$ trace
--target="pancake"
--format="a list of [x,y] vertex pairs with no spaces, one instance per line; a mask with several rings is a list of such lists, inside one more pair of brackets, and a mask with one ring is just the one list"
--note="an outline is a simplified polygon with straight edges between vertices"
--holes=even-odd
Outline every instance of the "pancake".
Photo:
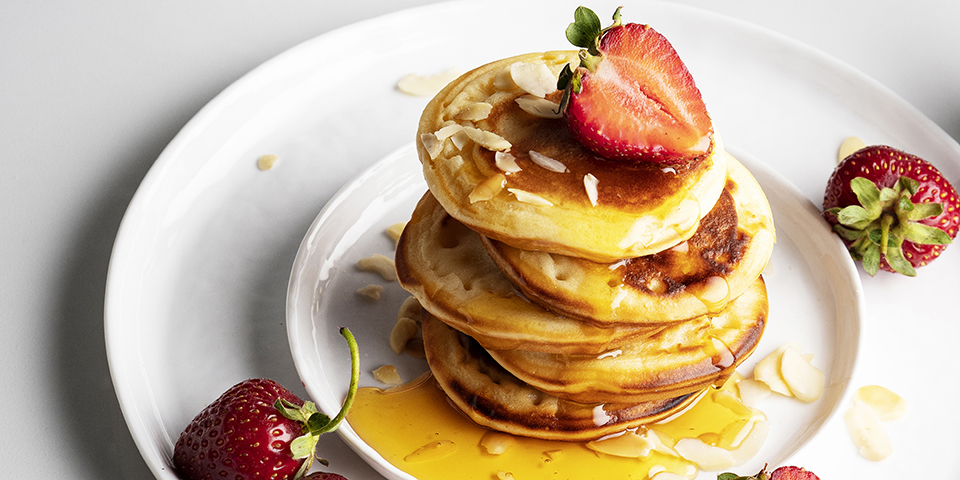
[[652,255],[628,259],[612,263],[599,263],[580,258],[518,249],[486,237],[482,239],[490,255],[508,277],[530,298],[561,314],[584,319],[598,325],[632,322],[644,318],[657,318],[664,322],[677,321],[718,312],[750,286],[766,266],[775,244],[774,223],[769,205],[761,188],[747,169],[735,159],[728,164],[728,177],[724,192],[710,213],[703,218],[697,231],[690,239],[676,247]]
[[515,350],[489,351],[492,358],[519,379],[537,389],[561,398],[583,403],[606,402],[637,402],[669,398],[701,390],[711,385],[721,385],[753,351],[759,342],[766,324],[768,309],[766,289],[762,278],[758,278],[745,292],[718,315],[682,322],[666,328],[655,334],[601,355],[557,355]]
[[423,308],[455,328],[477,339],[484,347],[494,349],[520,349],[553,353],[596,354],[613,348],[633,338],[654,332],[661,326],[653,323],[602,328],[576,319],[556,314],[526,298],[490,259],[477,234],[447,214],[428,191],[417,205],[398,242],[395,260],[400,285],[417,298]]
[[474,340],[426,313],[422,322],[424,343],[427,360],[438,383],[453,403],[474,422],[493,429],[513,434],[552,440],[571,441],[587,441],[664,419],[682,410],[699,398],[698,394],[689,394],[676,398],[632,404],[618,403],[596,404],[583,404],[561,399],[541,392],[518,380],[493,361]]
[[[537,250],[607,262],[655,253],[678,244],[694,234],[701,218],[710,211],[724,188],[728,157],[717,134],[712,154],[702,161],[669,166],[646,162],[611,161],[595,155],[572,137],[562,119],[537,117],[523,110],[516,100],[529,94],[512,80],[511,65],[546,65],[554,77],[566,63],[577,59],[576,51],[527,54],[497,61],[470,71],[449,84],[425,107],[419,123],[417,147],[427,185],[446,211],[475,231],[522,250]],[[497,167],[497,152],[511,154],[519,171]],[[595,205],[591,199],[590,179],[595,179]],[[546,93],[546,99],[558,99],[560,92]],[[560,163],[543,162],[537,153]]]

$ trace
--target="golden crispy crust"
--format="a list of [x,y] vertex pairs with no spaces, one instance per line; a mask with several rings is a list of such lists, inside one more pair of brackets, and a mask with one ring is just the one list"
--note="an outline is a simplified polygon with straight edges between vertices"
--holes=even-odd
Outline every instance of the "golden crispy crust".
[[586,441],[664,419],[688,406],[699,397],[695,394],[635,404],[614,403],[604,404],[583,404],[561,399],[539,391],[515,378],[496,363],[469,337],[451,328],[427,313],[423,319],[423,339],[428,362],[438,383],[453,403],[476,423],[508,433],[552,440],[571,441]]

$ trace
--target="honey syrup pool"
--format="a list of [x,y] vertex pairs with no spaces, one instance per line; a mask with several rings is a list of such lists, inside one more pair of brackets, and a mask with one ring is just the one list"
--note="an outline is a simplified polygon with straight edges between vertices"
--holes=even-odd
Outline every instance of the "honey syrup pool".
[[[450,404],[432,377],[428,374],[403,386],[388,390],[371,387],[360,388],[347,419],[358,435],[390,463],[419,480],[447,480],[455,473],[457,480],[491,480],[502,479],[534,480],[647,479],[663,470],[689,478],[695,478],[699,472],[694,462],[654,449],[636,453],[638,444],[650,445],[640,437],[661,439],[669,452],[681,438],[696,438],[708,445],[735,450],[758,419],[766,420],[761,412],[743,405],[736,395],[736,382],[743,377],[735,373],[721,389],[709,388],[697,403],[682,413],[666,421],[594,443],[551,441],[497,433],[476,424]],[[506,450],[498,454],[489,453],[487,447],[492,444]]]

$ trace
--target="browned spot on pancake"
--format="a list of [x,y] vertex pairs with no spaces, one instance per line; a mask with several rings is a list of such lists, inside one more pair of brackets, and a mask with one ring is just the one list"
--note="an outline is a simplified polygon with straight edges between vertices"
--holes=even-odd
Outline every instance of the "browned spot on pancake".
[[627,260],[620,267],[624,284],[645,292],[667,295],[678,293],[690,286],[704,281],[711,276],[724,276],[733,271],[741,260],[752,238],[738,228],[738,220],[735,202],[729,190],[725,190],[712,210],[703,218],[697,231],[687,242],[689,251],[684,253],[668,250],[651,255]]
[[[712,163],[700,162],[684,166],[667,166],[645,162],[632,163],[612,161],[599,156],[587,149],[573,138],[562,119],[546,119],[533,116],[523,111],[515,101],[503,101],[495,105],[488,118],[477,125],[484,129],[499,133],[514,145],[510,149],[522,171],[508,175],[508,186],[543,195],[555,202],[562,201],[590,206],[582,179],[587,174],[591,174],[599,180],[598,204],[633,211],[640,211],[674,196],[676,191],[689,188],[688,177],[701,175]],[[562,162],[570,172],[560,173],[541,168],[528,157],[531,150]],[[481,158],[492,171],[496,171],[493,152],[479,148]]]

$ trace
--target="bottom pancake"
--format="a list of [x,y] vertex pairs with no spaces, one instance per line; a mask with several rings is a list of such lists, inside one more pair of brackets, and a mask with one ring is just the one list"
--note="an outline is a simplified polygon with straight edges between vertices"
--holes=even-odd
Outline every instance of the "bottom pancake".
[[662,420],[692,405],[700,395],[693,393],[674,398],[631,404],[624,403],[584,404],[558,398],[540,391],[519,380],[496,363],[476,341],[447,325],[425,311],[422,320],[423,338],[427,360],[438,383],[453,403],[476,423],[506,433],[550,440],[569,441],[586,441]]

